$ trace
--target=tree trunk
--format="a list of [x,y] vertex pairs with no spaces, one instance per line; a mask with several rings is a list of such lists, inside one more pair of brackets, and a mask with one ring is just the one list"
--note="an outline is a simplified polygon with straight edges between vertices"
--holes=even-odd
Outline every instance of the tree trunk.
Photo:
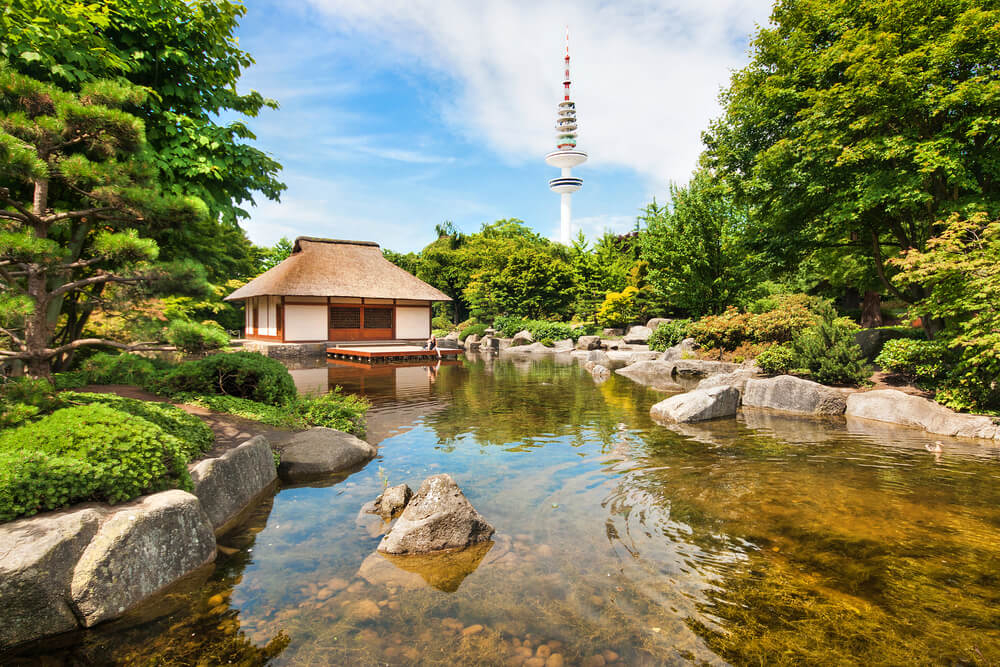
[[49,377],[51,372],[50,365],[50,359],[46,353],[52,332],[47,319],[47,305],[46,280],[44,274],[36,267],[29,267],[27,279],[27,295],[34,303],[34,310],[25,318],[24,339],[24,348],[29,356],[27,360],[28,374],[32,377]]
[[882,326],[883,322],[881,311],[881,298],[879,292],[872,290],[867,290],[864,295],[861,316],[861,326],[864,328],[872,328]]

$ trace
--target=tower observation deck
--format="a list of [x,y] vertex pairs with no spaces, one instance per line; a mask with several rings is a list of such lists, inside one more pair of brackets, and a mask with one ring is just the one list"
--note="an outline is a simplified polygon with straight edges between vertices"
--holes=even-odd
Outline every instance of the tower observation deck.
[[569,34],[567,28],[564,64],[564,99],[558,104],[556,126],[556,150],[546,155],[545,160],[551,166],[561,168],[561,176],[549,180],[549,188],[561,196],[561,214],[560,241],[567,246],[570,242],[571,230],[571,195],[582,187],[583,179],[572,176],[571,169],[584,163],[588,157],[587,153],[577,149],[577,132],[578,128],[575,103],[571,100],[570,89],[571,82],[570,76]]

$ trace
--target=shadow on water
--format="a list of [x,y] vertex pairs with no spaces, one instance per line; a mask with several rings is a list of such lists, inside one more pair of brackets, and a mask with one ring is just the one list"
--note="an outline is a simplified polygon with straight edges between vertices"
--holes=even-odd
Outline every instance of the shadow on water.
[[[648,408],[664,395],[616,375],[598,385],[579,366],[551,359],[508,361],[470,358],[457,365],[353,372],[323,367],[324,378],[364,392],[373,401],[369,429],[381,457],[347,479],[326,485],[283,488],[253,522],[221,541],[231,551],[183,610],[133,628],[99,628],[63,654],[79,663],[178,664],[377,665],[522,664],[529,655],[559,655],[564,663],[651,665],[687,663],[944,663],[995,664],[1000,662],[1000,479],[997,447],[949,440],[939,456],[924,450],[934,440],[918,431],[853,420],[792,418],[762,411],[746,411],[737,419],[667,428],[650,422]],[[409,483],[412,488],[439,471],[452,474],[476,508],[498,529],[492,543],[447,557],[396,559],[375,553],[386,524],[358,510],[387,484]]]

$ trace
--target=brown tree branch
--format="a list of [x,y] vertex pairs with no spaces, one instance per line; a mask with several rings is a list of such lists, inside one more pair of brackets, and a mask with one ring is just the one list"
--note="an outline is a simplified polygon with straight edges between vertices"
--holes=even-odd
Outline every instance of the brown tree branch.
[[105,273],[107,274],[101,274],[62,285],[50,292],[48,296],[49,300],[53,298],[81,288],[90,285],[111,282],[126,284],[136,284],[143,279],[138,277],[128,278]]
[[0,199],[17,209],[20,213],[24,215],[26,219],[25,221],[34,224],[40,223],[40,219],[36,216],[28,209],[24,207],[16,200],[11,198],[9,189],[3,186],[0,190]]
[[897,288],[889,281],[884,268],[884,262],[881,252],[881,246],[879,241],[878,234],[872,227],[870,230],[872,242],[873,255],[876,271],[880,280],[890,292],[906,303],[912,303],[912,300],[908,298]]
[[0,327],[0,332],[8,336],[14,343],[23,348],[24,344],[23,340],[10,330],[4,327]]

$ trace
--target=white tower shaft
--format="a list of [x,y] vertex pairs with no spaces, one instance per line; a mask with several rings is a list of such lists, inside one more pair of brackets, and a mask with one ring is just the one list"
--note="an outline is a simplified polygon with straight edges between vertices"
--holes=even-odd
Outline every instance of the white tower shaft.
[[560,240],[563,245],[569,245],[571,236],[571,193],[563,193],[561,196],[561,215]]
[[558,117],[556,125],[557,137],[557,150],[546,155],[546,162],[551,166],[561,168],[561,177],[549,180],[550,189],[561,195],[560,241],[565,245],[569,245],[571,237],[571,194],[582,188],[582,179],[572,176],[571,168],[579,165],[587,160],[587,154],[576,147],[577,125],[575,103],[571,102],[570,89],[570,60],[568,42],[569,36],[567,27],[566,50],[564,61],[564,100],[558,104]]

